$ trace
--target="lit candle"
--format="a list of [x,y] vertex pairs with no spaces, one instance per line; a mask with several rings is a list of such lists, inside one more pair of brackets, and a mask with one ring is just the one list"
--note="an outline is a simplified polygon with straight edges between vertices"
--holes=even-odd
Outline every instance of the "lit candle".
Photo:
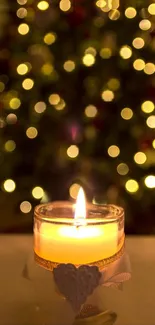
[[[89,264],[112,256],[118,252],[119,246],[119,239],[118,220],[111,215],[104,219],[100,215],[95,217],[87,218],[86,205],[84,193],[81,187],[78,195],[75,210],[74,220],[65,217],[63,218],[57,216],[57,218],[52,217],[42,217],[43,220],[40,222],[39,227],[34,224],[34,240],[35,238],[34,247],[35,253],[40,257],[46,260],[59,263],[72,263],[77,265],[82,264]],[[124,227],[123,229],[123,235],[124,233]]]

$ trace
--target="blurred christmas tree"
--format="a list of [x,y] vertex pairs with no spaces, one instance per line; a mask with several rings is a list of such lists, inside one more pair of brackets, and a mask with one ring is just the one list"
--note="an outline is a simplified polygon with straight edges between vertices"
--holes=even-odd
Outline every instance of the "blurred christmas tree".
[[0,56],[1,64],[0,86],[1,96],[0,141],[1,149],[0,153],[1,211],[1,231],[32,229],[32,205],[50,200],[75,198],[79,184],[83,186],[89,199],[96,203],[112,203],[125,206],[126,212],[126,230],[131,233],[155,233],[154,209],[155,205],[155,142],[155,117],[154,113],[155,93],[155,67],[154,63],[155,47],[155,3],[149,3],[148,7],[144,8],[145,1],[129,2],[118,7],[116,0],[113,4],[115,9],[109,9],[103,0],[75,0],[47,1],[17,0],[17,4],[10,1],[10,19],[2,37]]

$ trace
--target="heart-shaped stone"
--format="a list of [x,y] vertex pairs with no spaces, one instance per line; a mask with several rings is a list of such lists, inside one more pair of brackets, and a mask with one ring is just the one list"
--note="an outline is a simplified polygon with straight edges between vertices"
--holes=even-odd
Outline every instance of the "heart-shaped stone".
[[88,296],[92,294],[94,290],[99,284],[100,278],[101,278],[101,274],[96,266],[81,265],[81,266],[77,268],[72,264],[59,264],[53,271],[54,279],[57,286],[60,292],[71,304],[73,309],[77,312],[78,312],[81,307],[81,306],[86,300]]

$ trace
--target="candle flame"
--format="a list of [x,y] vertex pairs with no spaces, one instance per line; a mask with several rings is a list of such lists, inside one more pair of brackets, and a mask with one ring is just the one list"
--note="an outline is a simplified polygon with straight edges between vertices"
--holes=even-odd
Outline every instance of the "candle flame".
[[84,192],[82,188],[80,187],[77,197],[75,209],[74,224],[78,226],[79,225],[85,225],[86,223],[86,201]]

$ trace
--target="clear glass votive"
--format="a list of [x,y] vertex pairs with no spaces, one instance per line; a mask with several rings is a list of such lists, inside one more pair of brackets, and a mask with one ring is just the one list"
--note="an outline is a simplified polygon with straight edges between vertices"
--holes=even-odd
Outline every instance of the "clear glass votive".
[[36,261],[42,266],[51,270],[58,264],[63,263],[71,263],[77,266],[85,264],[97,265],[101,269],[111,262],[115,260],[123,253],[124,241],[125,237],[124,232],[124,212],[123,208],[113,205],[99,205],[87,204],[86,208],[87,208],[86,218],[74,219],[75,209],[75,204],[68,202],[59,201],[36,206],[34,214],[34,252]]

